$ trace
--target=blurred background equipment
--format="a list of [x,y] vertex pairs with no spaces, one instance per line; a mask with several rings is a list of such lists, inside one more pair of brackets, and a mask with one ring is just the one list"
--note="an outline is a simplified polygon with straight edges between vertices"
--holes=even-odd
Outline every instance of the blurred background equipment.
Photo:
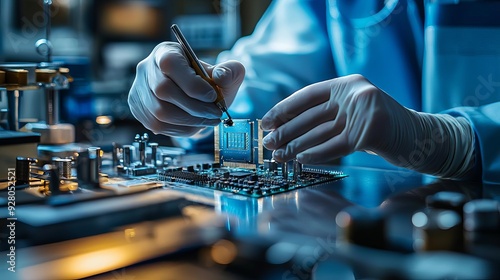
[[500,11],[500,1],[442,1],[428,1],[426,6],[425,43],[425,53],[423,73],[423,111],[435,113],[451,108],[463,106],[479,106],[500,101],[500,95],[497,90],[500,85],[500,52],[498,35],[500,31],[499,21],[492,11]]
[[[208,62],[214,62],[218,53],[229,48],[240,37],[251,33],[256,23],[267,7],[271,0],[255,1],[225,0],[190,0],[186,1],[176,0],[112,0],[108,1],[88,0],[52,0],[50,11],[50,42],[52,46],[52,60],[69,69],[73,80],[69,88],[61,91],[59,95],[59,122],[75,125],[74,138],[76,142],[87,142],[97,145],[112,142],[112,138],[119,137],[123,139],[133,137],[137,131],[143,129],[130,113],[127,102],[128,91],[133,80],[137,63],[149,54],[158,43],[168,40],[174,40],[169,28],[174,22],[181,26],[188,40],[201,59]],[[35,43],[46,36],[46,22],[44,18],[44,0],[6,0],[0,2],[0,13],[2,20],[0,27],[0,63],[24,62],[39,63],[47,60],[46,56],[38,54],[35,48]],[[46,119],[44,107],[38,105],[45,102],[45,97],[36,91],[24,92],[20,106],[20,119],[32,122]],[[165,136],[152,136],[154,141],[168,145],[171,141]],[[7,110],[7,98],[0,98],[0,108]]]

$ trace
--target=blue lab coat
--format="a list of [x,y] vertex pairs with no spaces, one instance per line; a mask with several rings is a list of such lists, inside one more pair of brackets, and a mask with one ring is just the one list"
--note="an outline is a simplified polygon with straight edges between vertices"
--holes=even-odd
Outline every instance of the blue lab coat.
[[[232,116],[236,118],[261,118],[271,107],[297,90],[307,85],[340,76],[356,73],[362,74],[374,84],[389,94],[406,107],[421,111],[422,73],[424,38],[424,12],[423,1],[399,0],[385,1],[327,0],[279,0],[272,2],[251,36],[240,39],[231,50],[223,53],[219,57],[219,61],[234,59],[241,61],[245,66],[247,71],[245,80],[230,110]],[[500,110],[500,102],[480,108],[457,108],[446,112],[450,114],[463,116],[471,122],[477,134],[478,143],[484,181],[500,182],[500,155],[499,146],[494,141],[500,138],[500,114],[496,113]],[[375,167],[390,168],[390,164],[378,157],[361,152],[357,152],[343,159],[343,163]]]

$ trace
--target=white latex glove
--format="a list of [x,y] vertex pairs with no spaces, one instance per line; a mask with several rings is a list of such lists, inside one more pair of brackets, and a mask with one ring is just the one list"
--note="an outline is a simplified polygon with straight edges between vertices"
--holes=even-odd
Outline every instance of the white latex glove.
[[272,131],[263,139],[264,147],[274,150],[273,157],[278,161],[287,161],[295,158],[300,162],[306,164],[329,164],[338,158],[357,151],[372,151],[393,164],[422,172],[445,177],[459,178],[467,175],[474,165],[474,133],[469,123],[463,118],[455,118],[449,115],[420,113],[404,107],[360,75],[351,75],[310,85],[298,91],[272,108],[262,119],[262,129]]
[[[188,62],[180,45],[173,42],[164,42],[155,47],[151,54],[137,65],[136,77],[130,90],[128,100],[129,106],[134,117],[155,134],[163,134],[171,136],[191,136],[207,126],[213,126],[218,125],[223,112],[213,103],[217,96],[213,88],[199,76],[195,72]],[[242,64],[236,61],[229,61],[213,66],[202,62],[207,72],[221,89],[229,108],[244,77],[245,70]]]

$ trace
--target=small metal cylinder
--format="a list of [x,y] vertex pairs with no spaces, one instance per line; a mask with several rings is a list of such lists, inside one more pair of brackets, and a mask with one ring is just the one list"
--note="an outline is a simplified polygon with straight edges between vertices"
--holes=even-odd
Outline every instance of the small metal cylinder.
[[464,247],[463,225],[459,214],[451,210],[444,210],[432,208],[425,209],[427,210],[417,212],[412,216],[413,230],[413,237],[414,239],[413,246],[416,251],[462,251]]
[[59,91],[51,88],[45,88],[46,114],[46,123],[49,125],[54,125],[58,123],[59,123]]
[[450,210],[454,211],[463,217],[463,207],[467,201],[467,197],[462,193],[446,191],[442,191],[426,197],[426,203],[427,207],[437,209]]
[[71,172],[72,164],[72,160],[68,158],[53,158],[53,164],[57,167],[59,174],[60,177],[63,178],[67,179],[71,178]]
[[89,180],[93,183],[98,183],[99,181],[99,176],[100,166],[99,161],[100,163],[100,157],[101,149],[98,147],[90,147],[89,149],[88,147],[89,163]]
[[146,150],[147,142],[149,139],[149,137],[147,133],[143,133],[145,134],[140,138],[139,145],[139,154],[141,165],[144,166],[146,165]]
[[336,233],[337,235],[337,242],[355,244],[372,248],[382,249],[386,249],[387,241],[385,231],[386,224],[383,216],[378,210],[366,209],[356,206],[348,206],[337,214],[335,220],[337,227]]
[[146,146],[144,142],[140,142],[139,145],[139,153],[140,161],[142,166],[145,166],[146,162],[146,158],[145,151]]
[[18,131],[19,129],[20,107],[21,98],[22,94],[22,91],[16,90],[12,90],[14,91],[7,91],[8,107],[8,120],[9,130],[14,131]]
[[80,188],[94,189],[99,187],[98,182],[96,183],[97,182],[91,180],[90,171],[90,165],[89,152],[85,151],[80,153],[76,159],[77,180]]
[[112,145],[112,166],[114,167],[118,165],[119,165],[119,155],[121,147],[121,145],[120,145],[115,142],[113,142]]
[[296,160],[294,160],[293,163],[293,178],[296,182],[298,179],[302,174],[302,167],[303,167],[301,163]]
[[289,168],[290,162],[284,162],[282,166],[282,175],[283,179],[288,180],[289,172]]
[[134,147],[131,145],[124,145],[123,148],[123,165],[127,167],[131,165],[133,160],[133,156],[132,158]]
[[102,164],[102,160],[103,152],[101,148],[99,147],[90,147],[88,148],[89,154],[94,152],[92,151],[95,151],[96,158],[99,170],[100,170]]
[[465,230],[470,231],[500,231],[500,205],[497,200],[491,199],[477,199],[466,203],[463,208],[464,216],[464,224]]
[[51,195],[56,195],[61,193],[60,188],[60,180],[58,168],[56,165],[46,164],[43,168],[46,173],[47,171],[49,178],[49,189],[51,193]]
[[156,168],[157,164],[157,157],[158,143],[149,143],[149,145],[151,148],[151,161],[154,167],[155,166]]

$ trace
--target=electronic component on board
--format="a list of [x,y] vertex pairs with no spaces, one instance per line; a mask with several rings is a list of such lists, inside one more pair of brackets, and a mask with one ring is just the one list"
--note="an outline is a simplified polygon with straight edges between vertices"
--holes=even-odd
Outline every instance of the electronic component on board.
[[[148,145],[149,136],[146,132],[142,135],[136,134],[134,140],[137,144],[139,158],[134,160],[134,155],[135,145],[123,145],[122,150],[123,150],[122,159],[123,165],[118,165],[117,168],[120,173],[125,173],[134,176],[138,176],[151,175],[156,173],[156,159],[150,163],[146,162],[146,148]],[[157,149],[158,145],[156,143],[152,143],[154,147],[154,157],[156,158]]]
[[[284,163],[279,163],[272,159],[263,159],[264,148],[262,144],[263,132],[260,128],[260,120],[234,119],[232,127],[221,123],[215,130],[215,144],[214,148],[215,162],[194,162],[186,161],[184,166],[177,161],[166,162],[158,143],[148,143],[150,137],[146,134],[136,134],[133,145],[121,145],[113,143],[112,157],[113,176],[101,172],[104,151],[99,147],[90,147],[73,157],[52,159],[52,164],[47,166],[43,173],[36,175],[37,185],[41,186],[40,192],[47,196],[57,197],[76,194],[83,191],[93,193],[90,197],[99,196],[103,189],[118,194],[166,186],[175,188],[179,187],[211,189],[255,198],[264,197],[337,180],[348,176],[341,172],[306,168],[295,160]],[[19,183],[31,188],[30,166],[34,159],[19,157],[16,164],[16,177]],[[50,203],[57,205],[76,202],[86,198],[80,196],[73,198],[52,198]],[[76,172],[72,176],[72,165]]]
[[214,128],[214,154],[215,158],[214,162],[220,163],[224,166],[230,167],[256,169],[258,164],[263,164],[263,148],[262,144],[263,132],[260,126],[260,120],[252,121],[248,119],[233,119],[233,125],[229,126],[222,123]]
[[[337,180],[348,176],[341,172],[305,168],[291,170],[287,172],[282,169],[278,170],[273,170],[274,166],[267,165],[267,167],[260,165],[258,169],[252,169],[224,167],[214,167],[207,169],[175,168],[168,168],[158,172],[158,179],[167,183],[168,186],[177,187],[185,186],[192,187],[198,187],[237,194],[256,198],[273,195],[328,182]],[[296,174],[293,172],[301,172]]]

